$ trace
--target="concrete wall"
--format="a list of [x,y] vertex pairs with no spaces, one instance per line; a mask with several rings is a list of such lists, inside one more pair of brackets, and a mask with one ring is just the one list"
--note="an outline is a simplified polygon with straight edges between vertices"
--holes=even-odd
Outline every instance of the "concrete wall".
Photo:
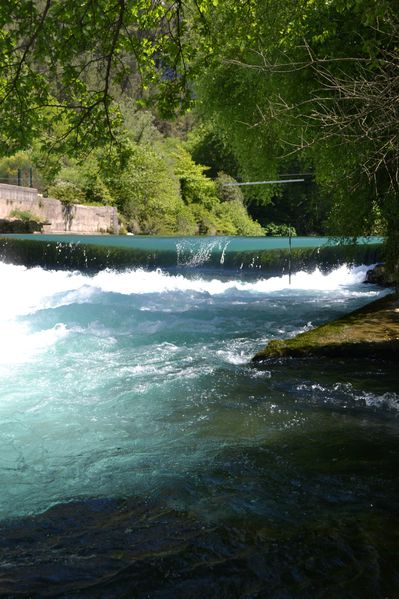
[[9,219],[13,210],[28,211],[47,222],[43,227],[43,233],[72,233],[83,234],[118,233],[118,217],[116,208],[108,206],[88,206],[76,204],[67,205],[55,199],[41,197],[35,189],[4,184],[0,184],[0,219]]
[[0,184],[0,200],[10,200],[31,201],[37,199],[38,193],[36,189],[32,188],[6,184]]

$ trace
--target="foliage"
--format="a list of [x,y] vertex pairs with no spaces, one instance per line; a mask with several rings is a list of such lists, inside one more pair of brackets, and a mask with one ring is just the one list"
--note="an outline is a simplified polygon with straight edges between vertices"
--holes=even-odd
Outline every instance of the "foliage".
[[[0,148],[3,153],[34,144],[33,155],[42,175],[42,183],[49,193],[65,202],[91,202],[116,203],[131,230],[147,232],[221,232],[262,231],[247,218],[238,189],[229,194],[237,209],[225,205],[227,189],[210,181],[204,168],[198,165],[182,146],[164,143],[154,121],[175,107],[185,108],[190,88],[188,75],[199,74],[207,62],[206,78],[199,77],[196,93],[212,117],[195,144],[197,155],[208,153],[214,140],[217,150],[210,163],[214,167],[232,166],[236,177],[257,179],[276,175],[277,167],[274,150],[278,137],[275,127],[262,127],[262,135],[247,126],[257,117],[271,86],[268,78],[254,78],[252,72],[220,61],[221,50],[244,57],[248,46],[273,29],[259,24],[258,19],[266,15],[268,3],[248,1],[218,3],[213,0],[128,1],[84,0],[77,5],[71,0],[56,0],[33,3],[28,0],[10,0],[0,7],[0,19],[4,33],[0,40],[0,109],[3,115]],[[263,202],[269,202],[273,189],[260,187],[246,192],[246,201],[252,196]],[[115,142],[114,156],[108,165],[103,145],[111,139]],[[84,163],[75,160],[95,146],[102,148]],[[74,156],[74,160],[53,160],[53,151]],[[40,137],[51,153],[46,159],[37,141]],[[290,12],[281,7],[277,12],[279,24]],[[151,112],[138,109],[155,99]],[[241,112],[237,120],[237,106]]]
[[[191,2],[150,0],[96,0],[83,0],[78,4],[73,0],[44,0],[38,3],[27,0],[9,0],[0,4],[0,22],[2,33],[0,37],[0,107],[2,115],[2,129],[0,137],[0,151],[10,152],[27,147],[49,127],[54,129],[61,118],[65,125],[65,135],[58,139],[63,149],[73,153],[101,145],[114,138],[123,120],[117,103],[121,92],[127,93],[134,87],[141,101],[146,101],[146,90],[152,90],[160,108],[169,113],[176,105],[184,106],[188,91],[183,58],[183,36],[185,29],[185,5]],[[181,77],[176,69],[179,63],[183,65]]]
[[112,170],[106,177],[106,184],[115,201],[118,208],[125,217],[128,229],[136,233],[155,234],[177,234],[178,222],[183,229],[181,234],[193,234],[195,230],[195,223],[180,198],[178,180],[173,175],[173,171],[164,154],[162,146],[140,146],[132,144],[126,165],[120,162],[116,156],[113,163]]
[[241,201],[237,199],[230,200],[232,201],[222,203],[218,211],[224,223],[230,221],[233,226],[233,231],[229,234],[245,236],[260,236],[264,235],[264,231],[258,222],[252,220],[248,215],[247,211]]
[[179,179],[181,192],[183,200],[186,204],[198,203],[204,205],[204,207],[210,209],[217,200],[215,184],[203,175],[207,167],[195,163],[188,152],[183,145],[172,140],[168,140],[168,145],[170,149],[170,154],[174,164],[174,171]]
[[97,155],[92,154],[79,162],[69,158],[64,158],[63,165],[59,169],[54,182],[47,189],[47,195],[69,203],[81,203],[97,205],[112,205],[114,200],[103,180]]
[[[41,174],[38,185],[64,200],[116,204],[131,231],[163,233],[211,233],[262,230],[246,215],[245,206],[265,227],[271,221],[277,225],[295,222],[300,233],[325,232],[350,235],[372,232],[387,233],[392,260],[399,254],[398,224],[399,166],[398,105],[399,83],[399,0],[288,0],[284,4],[269,0],[118,0],[82,0],[78,5],[71,0],[8,0],[0,5],[0,110],[1,116],[0,155],[9,155],[11,162],[0,162],[0,175],[32,160]],[[295,164],[295,172],[312,171],[315,180],[301,187],[259,186],[229,189],[222,184],[221,170],[239,181],[277,179]],[[188,107],[193,90],[196,108],[195,125],[186,145],[164,139],[165,134],[183,136],[193,119],[191,114],[173,125],[164,118]]]
[[[31,179],[32,155],[31,151],[18,151],[13,155],[0,158],[0,183],[15,185],[29,186],[31,183]],[[37,175],[33,181],[34,188],[37,184],[38,180]]]
[[15,218],[25,223],[32,222],[39,224],[41,224],[45,221],[39,216],[35,214],[30,211],[26,211],[18,209],[14,209],[10,212],[9,216],[12,218]]
[[[212,52],[203,52],[204,73],[197,75],[198,113],[230,147],[237,162],[239,176],[248,180],[272,178],[283,172],[288,161],[295,155],[300,170],[312,167],[320,194],[315,209],[323,201],[317,226],[322,226],[331,207],[329,229],[331,233],[364,234],[378,230],[387,233],[391,256],[399,255],[398,223],[399,167],[398,105],[399,81],[399,6],[397,0],[338,0],[334,2],[294,0],[278,4],[269,0],[239,2],[227,1],[219,4],[208,24],[211,30]],[[276,190],[268,189],[257,192],[273,194],[276,207],[279,201]]]
[[239,171],[239,166],[226,139],[222,140],[222,130],[217,131],[208,118],[205,122],[196,122],[188,133],[186,146],[190,152],[195,162],[208,165],[208,169],[205,174],[212,178],[216,178],[219,172],[229,173],[233,177],[237,178]]
[[128,139],[134,143],[139,144],[146,144],[150,145],[154,143],[158,142],[162,139],[162,135],[155,123],[155,117],[153,113],[148,110],[143,109],[139,109],[134,101],[126,99],[121,99],[120,106],[123,119],[123,125],[124,131]]
[[[130,129],[118,147],[99,149],[93,152],[84,159],[79,160],[64,156],[57,159],[57,169],[53,163],[47,170],[42,168],[40,150],[20,153],[3,160],[0,164],[13,166],[23,160],[35,165],[34,171],[43,182],[42,192],[67,204],[116,205],[119,211],[123,231],[139,234],[186,235],[204,234],[259,235],[263,234],[261,227],[248,216],[240,194],[236,194],[227,201],[219,181],[215,183],[206,176],[206,168],[195,163],[181,141],[174,139],[163,139],[158,135],[151,133],[148,141],[138,143],[133,141],[134,137]],[[144,117],[144,121],[153,127],[151,119]],[[33,163],[39,158],[38,164]]]
[[19,151],[14,154],[15,155],[3,157],[0,160],[0,180],[3,182],[8,182],[11,184],[16,184],[17,173],[18,169],[22,169],[27,170],[31,165],[31,157],[29,152],[25,151]]
[[70,204],[75,204],[84,203],[84,199],[85,197],[84,193],[78,186],[71,182],[62,180],[57,180],[56,183],[48,188],[48,193],[49,197],[57,199],[65,203]]
[[292,236],[297,236],[297,233],[294,227],[288,225],[282,224],[276,224],[271,222],[267,224],[264,228],[265,234],[267,236],[281,236],[285,237]]
[[217,177],[215,181],[217,193],[220,200],[224,202],[229,201],[237,201],[243,203],[244,199],[242,191],[240,187],[236,185],[237,181],[231,176],[223,172],[219,172]]
[[181,194],[184,202],[191,210],[195,217],[199,234],[259,235],[263,234],[262,228],[250,218],[242,202],[242,196],[235,194],[227,201],[226,192],[223,187],[223,174],[215,182],[205,177],[206,167],[195,164],[189,153],[182,145],[175,142],[168,142],[172,150],[171,155],[175,163],[174,170],[180,181]]
[[[311,168],[309,173],[303,174],[304,182],[284,185],[280,185],[275,195],[267,206],[251,205],[249,209],[251,216],[257,219],[266,229],[270,222],[278,225],[293,226],[299,235],[328,235],[334,228],[333,220],[329,225],[329,216],[331,209],[331,195],[328,190],[315,183]],[[290,161],[285,170],[290,173],[299,173],[301,167],[296,161]]]
[[[222,63],[207,71],[205,76],[199,80],[197,85],[198,101],[198,109],[204,120],[210,119],[222,138],[228,140],[228,144],[235,161],[238,165],[236,176],[245,181],[256,181],[277,178],[277,166],[274,152],[276,145],[276,138],[272,129],[265,127],[261,133],[258,129],[249,127],[249,123],[253,123],[259,120],[259,114],[256,107],[267,94],[260,81],[254,80],[253,73],[249,71],[241,71],[234,66]],[[273,188],[269,186],[257,186],[246,189],[244,192],[263,204],[267,203],[273,195]],[[251,88],[251,94],[247,93]]]

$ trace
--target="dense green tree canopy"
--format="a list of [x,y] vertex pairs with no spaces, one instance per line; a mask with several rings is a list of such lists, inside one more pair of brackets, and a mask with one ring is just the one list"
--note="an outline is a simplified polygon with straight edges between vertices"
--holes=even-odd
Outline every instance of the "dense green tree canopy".
[[391,242],[398,232],[399,140],[397,124],[399,117],[399,3],[395,0],[289,0],[284,3],[261,0],[254,2],[221,2],[213,18],[213,52],[203,61],[207,67],[197,79],[198,107],[201,117],[225,145],[229,146],[238,164],[238,174],[245,179],[262,179],[286,172],[291,160],[299,161],[302,170],[313,169],[317,183],[329,192],[324,196],[333,200],[329,226],[334,233],[352,235],[381,231],[388,232]]
[[[148,88],[153,88],[160,108],[166,110],[178,104],[184,105],[187,86],[185,72],[188,67],[188,50],[184,47],[185,13],[188,9],[183,1],[139,0],[83,0],[78,3],[74,0],[4,0],[0,5],[0,111],[1,115],[0,148],[2,152],[26,146],[46,128],[52,130],[62,122],[62,137],[69,140],[75,149],[100,144],[114,134],[120,124],[120,115],[116,101],[121,93],[134,93],[137,100],[146,100]],[[201,15],[201,8],[199,3],[195,9]]]

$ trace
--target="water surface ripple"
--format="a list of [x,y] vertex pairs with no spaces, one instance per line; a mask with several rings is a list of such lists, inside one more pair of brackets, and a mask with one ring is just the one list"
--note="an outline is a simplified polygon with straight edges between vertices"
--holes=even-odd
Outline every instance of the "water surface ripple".
[[399,445],[399,388],[397,371],[389,364],[368,361],[278,360],[256,367],[249,360],[268,340],[290,336],[354,309],[380,296],[384,291],[362,283],[367,267],[341,267],[331,272],[295,273],[290,287],[287,277],[268,278],[208,274],[204,271],[174,273],[137,269],[116,272],[109,270],[90,275],[59,270],[52,271],[0,263],[1,281],[0,346],[0,593],[5,596],[172,597],[394,597],[399,585],[398,549],[399,519],[397,460]]

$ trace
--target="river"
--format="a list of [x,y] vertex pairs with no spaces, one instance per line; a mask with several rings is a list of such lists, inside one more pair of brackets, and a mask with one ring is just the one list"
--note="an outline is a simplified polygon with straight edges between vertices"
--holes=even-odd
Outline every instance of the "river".
[[142,268],[88,272],[1,263],[0,362],[0,592],[6,596],[171,597],[192,598],[334,597],[396,597],[399,582],[398,550],[399,504],[397,473],[399,438],[398,372],[391,364],[371,361],[278,360],[262,365],[251,365],[251,357],[271,339],[288,337],[361,306],[387,292],[363,283],[367,266],[340,266],[327,272],[316,269],[284,276],[266,276],[261,270],[213,271],[192,251],[190,260],[181,261],[178,269]]

